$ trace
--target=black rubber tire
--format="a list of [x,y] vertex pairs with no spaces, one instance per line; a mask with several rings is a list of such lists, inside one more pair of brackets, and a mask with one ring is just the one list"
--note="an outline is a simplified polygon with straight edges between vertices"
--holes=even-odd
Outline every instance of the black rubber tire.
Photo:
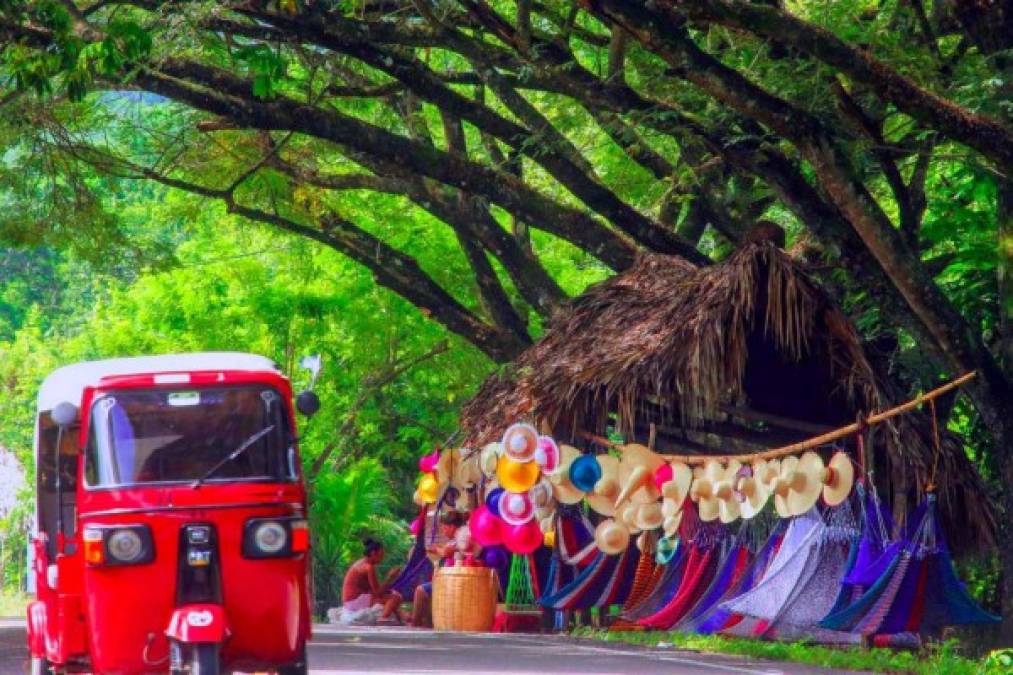
[[278,668],[278,675],[307,675],[308,671],[308,662],[306,652],[306,646],[303,644],[301,660],[297,662]]
[[221,671],[221,667],[219,651],[220,648],[218,644],[194,644],[191,652],[190,671],[190,675],[220,675]]
[[30,671],[31,675],[52,675],[54,672],[49,662],[43,658],[31,658],[31,667]]

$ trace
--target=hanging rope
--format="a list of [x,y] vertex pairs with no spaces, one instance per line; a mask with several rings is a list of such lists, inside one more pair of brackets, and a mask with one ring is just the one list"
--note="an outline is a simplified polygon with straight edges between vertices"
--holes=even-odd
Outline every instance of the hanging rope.
[[942,452],[940,436],[938,426],[937,414],[934,400],[929,400],[933,436],[934,452],[933,463],[926,488],[926,492],[934,492],[936,488],[936,480],[940,456]]

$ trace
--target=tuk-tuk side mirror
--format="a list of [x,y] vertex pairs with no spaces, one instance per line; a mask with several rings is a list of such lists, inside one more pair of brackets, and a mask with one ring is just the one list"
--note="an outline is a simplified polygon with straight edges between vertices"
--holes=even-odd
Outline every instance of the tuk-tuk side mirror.
[[78,418],[78,407],[72,403],[68,402],[61,402],[54,407],[50,414],[51,418],[55,424],[65,430],[76,422]]
[[320,400],[317,394],[310,390],[306,390],[299,393],[296,398],[295,405],[297,410],[306,417],[311,417],[318,412],[321,406]]

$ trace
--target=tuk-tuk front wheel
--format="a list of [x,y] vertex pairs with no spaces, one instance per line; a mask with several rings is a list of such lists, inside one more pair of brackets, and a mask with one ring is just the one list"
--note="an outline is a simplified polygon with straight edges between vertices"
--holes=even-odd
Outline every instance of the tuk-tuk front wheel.
[[39,658],[33,657],[31,660],[31,675],[52,675],[53,671],[48,661],[44,658]]
[[306,646],[304,645],[302,649],[302,653],[301,658],[298,662],[281,667],[277,671],[278,675],[307,675],[308,671],[308,663],[306,655]]
[[220,662],[219,645],[211,643],[187,644],[173,642],[170,647],[170,675],[219,675],[221,671]]

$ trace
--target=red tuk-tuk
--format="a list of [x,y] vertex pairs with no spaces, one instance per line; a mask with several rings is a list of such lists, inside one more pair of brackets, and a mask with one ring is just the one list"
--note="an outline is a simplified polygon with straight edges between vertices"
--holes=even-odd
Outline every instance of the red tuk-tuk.
[[[28,606],[28,637],[33,672],[162,673],[205,675],[228,671],[306,673],[305,648],[311,632],[311,582],[305,492],[301,477],[290,383],[268,358],[238,353],[205,353],[120,359],[76,364],[52,372],[40,389],[36,427],[37,498],[35,531],[31,551],[36,600]],[[311,392],[302,393],[297,407],[311,415],[319,404]]]

